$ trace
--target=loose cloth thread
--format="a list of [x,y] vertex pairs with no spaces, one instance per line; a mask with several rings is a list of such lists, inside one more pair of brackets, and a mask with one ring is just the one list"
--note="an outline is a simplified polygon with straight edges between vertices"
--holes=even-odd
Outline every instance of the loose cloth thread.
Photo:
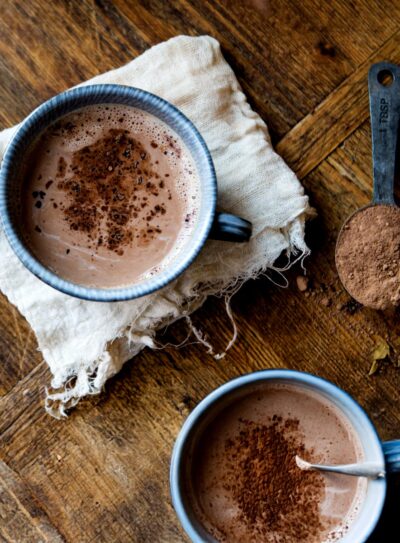
[[[219,208],[242,216],[253,222],[253,237],[248,244],[239,244],[209,241],[197,259],[183,275],[162,290],[140,299],[117,303],[98,303],[79,300],[65,295],[42,283],[23,267],[8,245],[4,233],[0,231],[0,289],[27,319],[36,335],[39,347],[52,373],[51,392],[47,392],[45,407],[51,415],[60,418],[85,395],[99,393],[107,380],[118,372],[126,361],[137,355],[145,347],[156,348],[154,338],[157,330],[187,316],[201,306],[209,294],[231,293],[245,281],[271,268],[282,251],[300,257],[308,253],[304,238],[305,219],[310,212],[308,200],[297,178],[273,150],[265,123],[250,107],[233,72],[222,56],[218,41],[208,36],[196,37],[180,36],[153,47],[123,67],[98,76],[85,83],[113,83],[135,86],[154,93],[173,103],[193,121],[204,137],[215,163],[219,190]],[[14,129],[7,129],[0,133],[0,158],[3,154]],[[202,339],[201,332],[194,329],[197,338]]]

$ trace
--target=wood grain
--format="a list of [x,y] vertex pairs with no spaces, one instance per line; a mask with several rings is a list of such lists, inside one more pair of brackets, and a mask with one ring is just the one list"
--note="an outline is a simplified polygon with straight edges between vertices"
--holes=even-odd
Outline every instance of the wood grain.
[[7,465],[0,461],[0,501],[1,515],[0,536],[3,540],[10,541],[14,540],[17,533],[19,540],[29,541],[31,543],[63,543],[64,539],[60,535],[37,504],[29,489],[24,483]]
[[365,62],[358,67],[349,77],[330,94],[311,112],[278,142],[276,148],[301,179],[305,176],[320,163],[364,121],[369,117],[368,86],[365,84],[370,64],[390,58],[393,63],[400,63],[400,54],[398,46],[400,35],[400,31],[394,35]]
[[[98,73],[123,64],[155,43],[182,33],[193,35],[210,34],[219,40],[252,105],[268,123],[277,148],[301,178],[319,217],[308,225],[307,239],[314,252],[306,263],[311,286],[306,293],[299,292],[294,282],[300,268],[288,272],[289,288],[281,289],[266,278],[248,283],[232,301],[240,338],[225,358],[216,362],[195,342],[184,348],[142,353],[109,382],[103,395],[83,401],[65,422],[50,419],[43,410],[44,389],[51,376],[36,347],[35,338],[29,326],[3,296],[0,300],[0,540],[9,543],[63,542],[70,543],[114,542],[163,543],[187,541],[178,523],[169,498],[168,471],[172,445],[186,416],[205,395],[228,379],[261,368],[286,367],[309,371],[333,381],[351,393],[369,413],[384,440],[400,436],[400,369],[400,322],[397,314],[377,313],[353,304],[338,281],[334,265],[334,246],[339,227],[350,212],[369,201],[371,193],[371,153],[366,74],[370,63],[384,59],[400,63],[400,1],[337,0],[323,3],[316,0],[243,1],[210,0],[145,1],[3,0],[0,24],[0,127],[12,126],[43,100]],[[210,298],[192,319],[203,329],[217,350],[222,350],[233,333],[221,300]],[[399,481],[393,480],[383,518],[370,543],[392,542],[391,530],[397,518]],[[392,363],[386,362],[375,376],[368,376],[373,348],[383,338],[392,347]],[[185,326],[177,322],[163,339],[178,342],[187,334]]]

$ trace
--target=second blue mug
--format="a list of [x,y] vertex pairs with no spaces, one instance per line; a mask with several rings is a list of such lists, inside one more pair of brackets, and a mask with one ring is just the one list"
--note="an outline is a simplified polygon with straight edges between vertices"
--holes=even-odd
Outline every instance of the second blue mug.
[[[191,462],[195,455],[195,449],[204,430],[221,411],[234,403],[257,387],[270,383],[291,384],[312,391],[333,403],[351,425],[359,439],[363,451],[364,461],[373,463],[381,467],[381,472],[400,472],[400,439],[382,443],[372,423],[366,413],[351,396],[330,382],[307,373],[283,369],[259,371],[239,377],[228,382],[216,389],[200,402],[186,420],[177,438],[172,455],[170,474],[170,482],[172,501],[179,519],[185,531],[193,543],[216,543],[216,539],[208,533],[196,517],[186,492],[187,486],[187,478],[192,470]],[[363,501],[358,515],[340,540],[341,543],[365,543],[379,520],[386,494],[386,478],[369,479]]]

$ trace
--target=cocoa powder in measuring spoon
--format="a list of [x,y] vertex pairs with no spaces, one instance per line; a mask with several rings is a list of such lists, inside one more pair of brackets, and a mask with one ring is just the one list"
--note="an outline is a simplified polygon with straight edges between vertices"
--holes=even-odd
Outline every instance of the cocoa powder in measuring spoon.
[[343,285],[352,297],[364,305],[376,309],[387,309],[400,304],[400,209],[396,206],[394,198],[394,187],[397,162],[398,132],[400,117],[400,68],[385,61],[371,66],[369,73],[369,88],[373,157],[373,175],[374,179],[372,205],[358,211],[349,218],[341,230],[336,247],[336,266]]
[[400,209],[393,206],[380,205],[378,206],[371,206],[358,212],[346,223],[341,232],[336,249],[336,265],[342,281],[348,293],[365,306],[377,309],[386,309],[390,307],[399,305],[400,301]]

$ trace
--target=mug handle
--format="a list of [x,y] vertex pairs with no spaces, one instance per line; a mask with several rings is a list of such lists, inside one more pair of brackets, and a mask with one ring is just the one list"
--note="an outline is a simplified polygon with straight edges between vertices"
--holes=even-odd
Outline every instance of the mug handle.
[[252,223],[235,215],[222,212],[216,212],[213,224],[209,236],[210,239],[236,242],[244,242],[249,241],[252,231]]
[[382,442],[382,446],[385,458],[386,464],[386,468],[388,472],[400,472],[400,440],[394,440],[390,441]]

